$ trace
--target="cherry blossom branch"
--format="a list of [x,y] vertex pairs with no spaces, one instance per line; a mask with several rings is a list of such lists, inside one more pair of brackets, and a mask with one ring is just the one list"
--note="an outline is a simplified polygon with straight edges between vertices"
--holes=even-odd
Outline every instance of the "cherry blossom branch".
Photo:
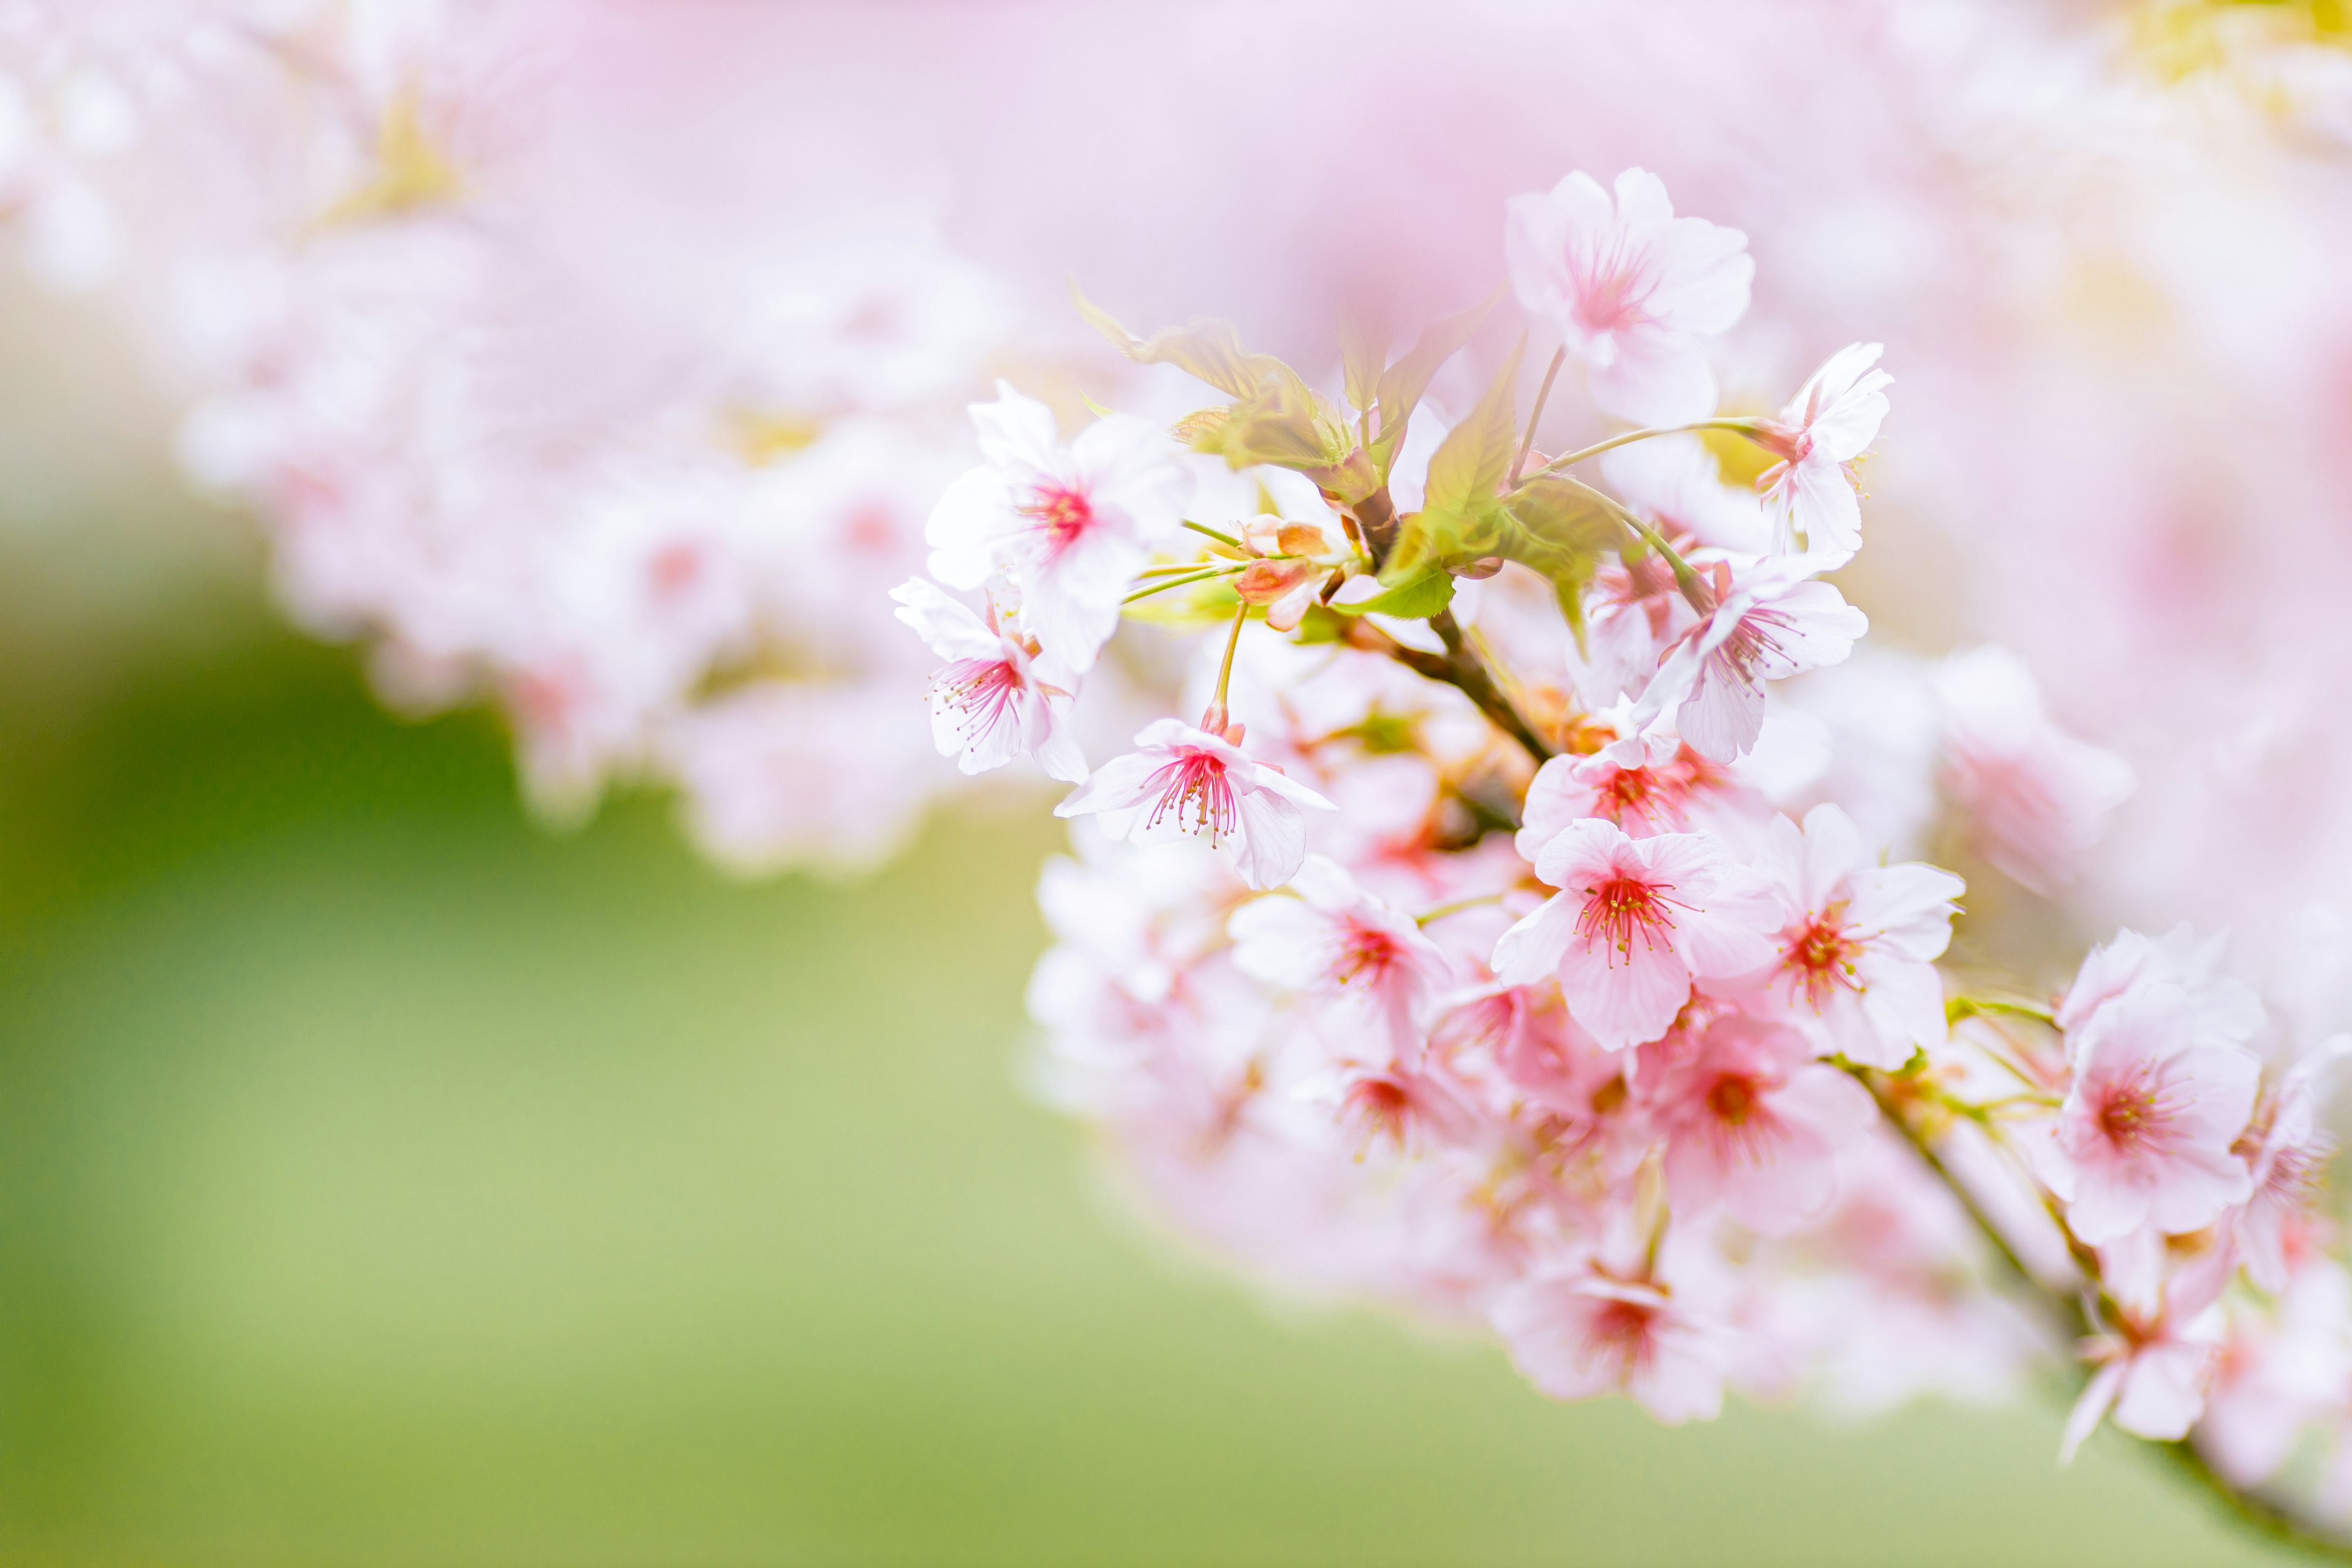
[[2216,1470],[2189,1439],[2146,1443],[2142,1445],[2170,1463],[2179,1473],[2198,1486],[2215,1505],[2242,1526],[2268,1540],[2317,1560],[2352,1563],[2352,1542],[2318,1531],[2294,1510],[2257,1491],[2239,1489]]
[[1443,656],[1407,647],[1358,617],[1349,620],[1345,638],[1350,647],[1384,655],[1429,679],[1454,687],[1471,700],[1488,719],[1517,742],[1538,764],[1552,758],[1555,751],[1538,735],[1500,689],[1465,641],[1462,629],[1448,611],[1442,611],[1429,621],[1447,650]]
[[[2013,1279],[2051,1317],[2063,1336],[2081,1340],[2096,1331],[2082,1296],[2053,1291],[2031,1272],[1998,1225],[1939,1155],[1928,1136],[1909,1116],[1888,1075],[1850,1065],[1846,1069],[1871,1094],[1883,1117],[1958,1205]],[[2241,1525],[2267,1539],[2320,1560],[2352,1563],[2352,1543],[2320,1531],[2296,1512],[2259,1491],[2239,1488],[2219,1473],[2189,1438],[2167,1442],[2142,1439],[2137,1445],[2169,1464]],[[2047,1019],[2049,1010],[2028,1004],[2012,1005],[1989,998],[1967,998],[1971,1009],[2014,1011]],[[2095,1272],[2096,1258],[2067,1234],[2069,1247],[2078,1264],[2088,1267],[2093,1288],[2103,1289]]]

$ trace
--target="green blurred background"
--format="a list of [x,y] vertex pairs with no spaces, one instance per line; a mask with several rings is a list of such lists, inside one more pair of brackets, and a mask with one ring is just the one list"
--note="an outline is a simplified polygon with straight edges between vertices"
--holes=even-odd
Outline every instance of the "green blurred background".
[[478,717],[404,726],[373,704],[350,653],[304,643],[261,602],[257,561],[114,452],[164,450],[87,339],[19,384],[44,388],[38,408],[0,397],[0,1561],[9,1564],[739,1563],[2211,1563],[2258,1559],[2111,1435],[2062,1472],[2054,1412],[1922,1409],[1861,1430],[1745,1408],[1706,1428],[1662,1430],[1629,1405],[1550,1406],[1487,1348],[1435,1342],[1380,1318],[1276,1310],[1150,1235],[1106,1194],[1079,1136],[1018,1089],[1022,983],[1042,940],[1028,892],[1053,835],[1044,811],[941,821],[912,857],[866,885],[729,884],[693,859],[656,800],[621,800],[583,833],[549,837],[519,809],[502,739]]

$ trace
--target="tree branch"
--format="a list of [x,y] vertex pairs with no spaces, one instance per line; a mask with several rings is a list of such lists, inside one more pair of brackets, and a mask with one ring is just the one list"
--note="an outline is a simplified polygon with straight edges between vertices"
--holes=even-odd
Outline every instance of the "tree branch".
[[[2208,1497],[2208,1500],[2242,1527],[2281,1545],[2321,1560],[2352,1563],[2352,1542],[2318,1527],[2287,1506],[2258,1491],[2241,1489],[2221,1475],[2188,1438],[2170,1442],[2139,1441],[2135,1446],[2168,1463]],[[2067,1335],[2080,1339],[2095,1331],[2080,1297],[2051,1290],[2028,1271],[2011,1243],[1963,1184],[1954,1176],[1925,1133],[1910,1119],[1903,1103],[1890,1092],[1890,1079],[1885,1074],[1850,1066],[1846,1068],[1871,1094],[1886,1121],[1944,1187],[1951,1193],[2017,1284],[2032,1295]]]
[[1538,765],[1556,753],[1536,732],[1496,685],[1448,610],[1440,612],[1430,623],[1447,650],[1443,656],[1404,646],[1360,617],[1349,617],[1347,637],[1349,646],[1385,655],[1430,679],[1454,687],[1471,700],[1489,720],[1518,743]]

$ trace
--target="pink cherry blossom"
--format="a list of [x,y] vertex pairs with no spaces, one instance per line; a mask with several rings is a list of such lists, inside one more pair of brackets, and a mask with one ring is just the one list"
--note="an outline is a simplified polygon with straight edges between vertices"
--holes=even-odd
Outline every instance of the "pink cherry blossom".
[[2068,1223],[2080,1240],[2099,1247],[2146,1226],[2169,1234],[2197,1230],[2250,1195],[2252,1184],[2245,1163],[2231,1149],[2253,1110],[2261,1063],[2242,1044],[2201,1026],[2181,986],[2153,981],[2104,1005],[2069,1045],[2075,1070],[2051,1140],[2036,1148],[2039,1174],[2067,1207]]
[[1986,646],[1948,658],[1935,678],[1935,688],[1944,717],[1945,788],[1968,821],[1980,851],[1999,868],[2032,890],[2046,892],[2072,879],[2084,855],[2099,838],[2109,815],[2135,786],[2134,771],[2119,758],[2067,734],[2047,717],[2032,675],[2013,653]]
[[2323,1077],[2352,1052],[2352,1037],[2337,1036],[2305,1056],[2285,1073],[2274,1090],[2261,1100],[2237,1147],[2246,1161],[2253,1191],[2243,1205],[2230,1215],[2230,1243],[2251,1280],[2273,1294],[2285,1289],[2291,1271],[2290,1251],[2300,1227],[2309,1225],[2323,1169],[2334,1149],[2335,1138],[2320,1122]]
[[1894,378],[1874,367],[1883,352],[1881,344],[1856,344],[1842,349],[1814,373],[1777,419],[1762,423],[1755,438],[1781,459],[1758,479],[1783,550],[1851,553],[1862,544],[1854,465],[1875,437],[1889,407],[1884,389]]
[[1694,807],[1735,796],[1738,788],[1722,768],[1689,750],[1675,735],[1654,731],[1622,736],[1590,755],[1565,754],[1547,760],[1529,786],[1517,842],[1522,857],[1531,861],[1550,838],[1574,820],[1598,818],[1611,822],[1633,837],[1691,828]]
[[1653,716],[1668,701],[1675,701],[1675,728],[1695,751],[1716,761],[1730,761],[1752,748],[1763,728],[1765,683],[1843,661],[1867,629],[1868,620],[1830,584],[1811,579],[1822,562],[1795,557],[1766,561],[1734,577],[1732,587],[1705,621],[1684,636],[1643,696],[1639,713]]
[[1234,963],[1244,973],[1325,1004],[1318,1026],[1349,1040],[1379,1041],[1377,1048],[1351,1046],[1349,1055],[1377,1067],[1417,1065],[1423,1031],[1438,992],[1452,980],[1452,965],[1415,921],[1361,888],[1347,871],[1325,857],[1310,854],[1291,879],[1287,892],[1255,900],[1235,911],[1229,924]]
[[2061,1462],[2069,1462],[2099,1422],[2110,1414],[2118,1428],[2153,1440],[2168,1441],[2185,1437],[2204,1409],[2206,1388],[2219,1363],[2225,1322],[2216,1303],[2228,1277],[2225,1270],[2198,1266],[2174,1269],[2167,1276],[2164,1243],[2154,1236],[2141,1236],[2119,1249],[2125,1256],[2101,1255],[2117,1311],[2112,1328],[2093,1337],[2079,1350],[2096,1369],[2071,1410],[2062,1439]]
[[2086,954],[2053,1016],[2058,1027],[2077,1038],[2102,1007],[2144,984],[2167,984],[2181,988],[2202,1028],[2239,1041],[2250,1040],[2263,1023],[2262,1000],[2249,985],[2222,971],[2226,938],[2220,933],[2201,941],[2184,924],[2158,939],[2126,929]]
[[1035,756],[1049,776],[1073,783],[1083,782],[1088,770],[1064,712],[1074,694],[1054,660],[1044,658],[1034,642],[1020,636],[991,599],[986,621],[927,581],[916,579],[893,591],[899,618],[919,634],[933,652],[952,661],[932,679],[931,707],[934,736],[941,754],[956,756],[964,773],[997,769],[1024,752]]
[[1716,406],[1715,381],[1698,337],[1724,332],[1745,313],[1754,270],[1744,234],[1696,218],[1675,216],[1661,180],[1636,167],[1618,175],[1612,196],[1582,172],[1570,174],[1548,194],[1517,195],[1509,202],[1505,245],[1514,287],[1522,307],[1559,331],[1566,347],[1590,367],[1594,400],[1608,410],[1643,424],[1664,425],[1706,417]]
[[1691,995],[1694,981],[1748,974],[1770,961],[1774,910],[1766,889],[1712,838],[1700,834],[1672,834],[1634,840],[1609,822],[1588,820],[1570,824],[1539,850],[1534,863],[1537,877],[1560,891],[1510,929],[1496,948],[1495,967],[1498,979],[1522,984],[1556,974],[1571,1014],[1606,1049],[1618,1050],[1662,1036]]
[[1154,721],[1136,737],[1137,749],[1105,764],[1056,807],[1057,816],[1099,816],[1113,837],[1146,839],[1202,836],[1223,850],[1250,887],[1264,889],[1283,885],[1297,871],[1305,857],[1305,828],[1300,808],[1334,809],[1321,795],[1286,777],[1278,767],[1255,761],[1231,742],[1171,718]]
[[1792,915],[1780,934],[1780,956],[1765,984],[1783,1017],[1805,1033],[1822,1054],[1840,1054],[1858,1064],[1890,1069],[1901,1067],[1916,1048],[1935,1048],[1947,1037],[1944,991],[1934,963],[1948,947],[1956,900],[1966,889],[1960,879],[1929,865],[1872,863],[1850,818],[1835,805],[1823,805],[1808,813],[1801,830],[1784,817],[1777,819],[1769,837],[1767,868],[1789,894]]
[[1491,1317],[1517,1366],[1543,1393],[1556,1399],[1580,1400],[1622,1391],[1641,1403],[1655,1419],[1673,1425],[1719,1414],[1729,1357],[1724,1327],[1661,1281],[1617,1277],[1595,1268],[1576,1268],[1532,1277],[1510,1289],[1495,1302]]
[[1085,671],[1118,625],[1122,600],[1151,542],[1175,528],[1182,508],[1182,471],[1173,460],[1177,450],[1162,431],[1132,416],[1110,416],[1087,426],[1066,448],[1058,443],[1051,410],[1000,382],[998,401],[971,407],[985,462],[964,474],[940,499],[928,524],[931,574],[949,586],[971,589],[1000,573],[1011,580],[1038,640],[1074,673]]
[[2341,1412],[2352,1384],[2352,1279],[2336,1261],[2315,1255],[2269,1289],[2276,1300],[2263,1307],[2245,1301],[2230,1303],[2229,1328],[2210,1381],[2196,1438],[2198,1448],[2221,1472],[2241,1487],[2261,1486],[2285,1466],[2309,1425]]
[[1695,1037],[1678,1034],[1643,1050],[1642,1094],[1666,1144],[1664,1168],[1669,1195],[1678,1213],[1706,1214],[1722,1207],[1752,1230],[1773,1235],[1791,1232],[1825,1211],[1836,1189],[1836,1157],[1863,1135],[1876,1119],[1869,1095],[1841,1069],[1814,1061],[1812,1046],[1801,1034],[1783,1025],[1734,1014],[1717,1018]]

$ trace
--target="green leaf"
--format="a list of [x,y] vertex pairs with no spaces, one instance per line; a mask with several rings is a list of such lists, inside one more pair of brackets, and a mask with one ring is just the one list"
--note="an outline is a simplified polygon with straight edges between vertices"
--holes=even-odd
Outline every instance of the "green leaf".
[[1322,604],[1313,604],[1308,606],[1297,629],[1295,640],[1301,645],[1338,643],[1343,641],[1346,636],[1346,621],[1343,615]]
[[1468,417],[1449,432],[1431,459],[1425,491],[1426,509],[1475,519],[1494,510],[1497,492],[1506,481],[1519,439],[1516,412],[1516,386],[1525,343],[1522,336]]
[[1525,483],[1504,500],[1506,525],[1499,552],[1540,573],[1550,581],[1563,615],[1581,650],[1585,637],[1583,593],[1604,560],[1621,550],[1627,533],[1604,496],[1567,476],[1549,476]]
[[1346,397],[1350,407],[1361,413],[1375,407],[1388,345],[1386,331],[1359,319],[1342,323],[1339,335]]
[[1401,618],[1423,619],[1439,615],[1450,605],[1455,580],[1444,570],[1430,570],[1391,587],[1373,599],[1357,604],[1330,606],[1336,612],[1347,615],[1380,614]]
[[1405,433],[1411,416],[1437,371],[1474,336],[1506,290],[1501,287],[1472,309],[1437,321],[1425,330],[1411,352],[1380,375],[1375,395],[1381,428],[1371,446],[1371,457],[1384,481]]

